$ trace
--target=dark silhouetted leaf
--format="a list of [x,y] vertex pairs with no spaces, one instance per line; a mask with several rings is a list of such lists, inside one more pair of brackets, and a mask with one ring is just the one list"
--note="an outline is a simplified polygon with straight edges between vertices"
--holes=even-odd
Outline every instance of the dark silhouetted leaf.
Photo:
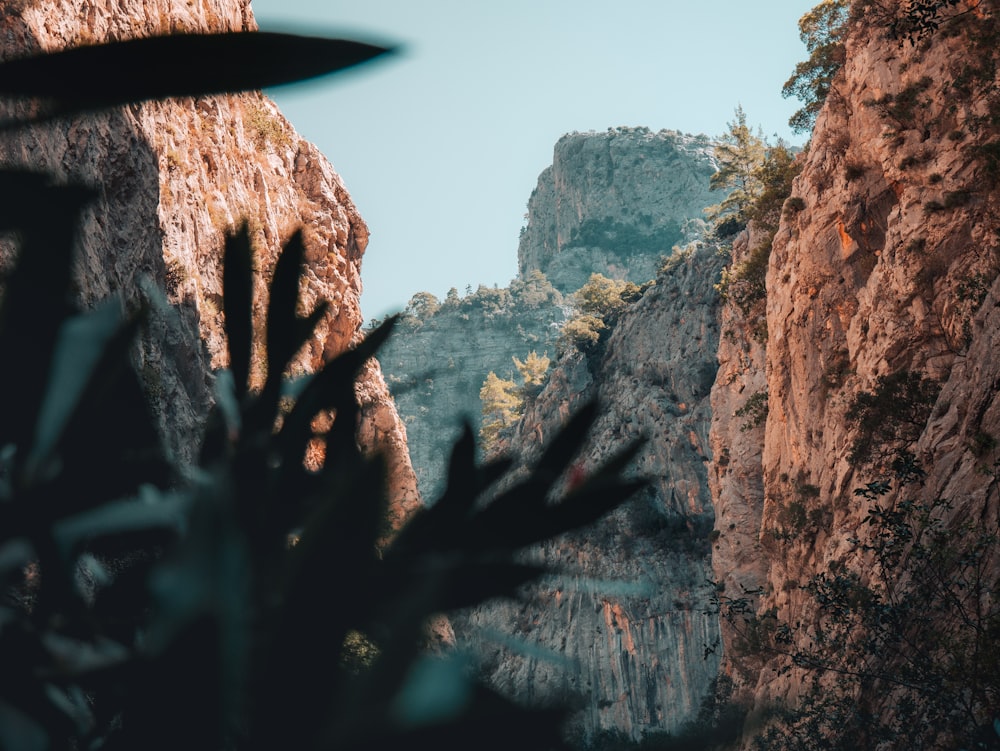
[[156,99],[238,92],[287,84],[339,71],[366,62],[392,50],[355,41],[263,32],[232,32],[157,36],[73,48],[32,57],[6,61],[0,65],[0,95],[43,98],[54,103],[40,118],[64,116],[113,106]]
[[253,335],[252,308],[253,283],[252,252],[248,228],[245,223],[237,233],[227,236],[225,244],[223,272],[223,303],[230,370],[232,374],[235,395],[241,402],[247,393]]

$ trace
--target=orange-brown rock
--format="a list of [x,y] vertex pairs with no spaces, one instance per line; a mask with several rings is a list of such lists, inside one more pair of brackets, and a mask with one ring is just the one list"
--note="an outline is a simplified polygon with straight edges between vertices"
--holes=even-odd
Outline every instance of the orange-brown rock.
[[[908,371],[934,379],[942,388],[919,437],[909,446],[928,475],[923,498],[948,497],[956,518],[995,520],[999,498],[996,477],[989,474],[997,449],[977,450],[976,436],[1000,436],[1000,359],[997,355],[1000,253],[997,148],[999,143],[995,71],[981,61],[996,54],[996,44],[974,41],[984,30],[996,37],[996,3],[979,2],[976,13],[962,13],[921,44],[904,44],[885,38],[884,28],[865,22],[851,27],[845,63],[819,116],[802,173],[795,181],[793,194],[805,208],[785,214],[773,245],[767,276],[767,340],[764,360],[747,344],[740,364],[740,347],[722,346],[722,364],[713,394],[713,445],[717,462],[728,444],[731,467],[734,454],[747,456],[740,472],[717,466],[713,489],[718,529],[725,535],[730,524],[738,525],[740,546],[757,543],[762,561],[716,548],[715,571],[722,578],[764,588],[760,606],[785,622],[809,621],[816,605],[798,585],[834,564],[853,563],[851,537],[865,539],[868,505],[852,491],[872,478],[873,469],[849,458],[856,431],[846,413],[857,393],[872,390],[879,376]],[[769,402],[758,476],[754,476],[756,438],[736,435],[733,388],[760,388],[765,382]],[[801,687],[801,673],[773,671],[761,668],[751,689],[757,708],[795,696]],[[791,540],[778,537],[782,511],[792,502],[804,502],[811,522]],[[726,645],[730,667],[747,667],[729,633]],[[756,517],[755,487],[763,488],[762,508]]]
[[[119,292],[126,306],[135,306],[143,295],[138,284],[144,276],[164,287],[178,314],[152,320],[135,357],[170,448],[180,461],[191,461],[211,398],[212,370],[226,366],[221,309],[221,249],[225,231],[247,221],[256,247],[258,275],[255,311],[262,326],[266,302],[264,291],[283,242],[299,227],[303,230],[307,256],[301,294],[304,311],[325,300],[331,309],[296,363],[306,373],[359,340],[362,317],[359,304],[361,263],[369,232],[332,164],[311,144],[300,138],[270,100],[257,92],[136,105],[5,135],[0,144],[1,162],[51,170],[60,179],[81,181],[98,187],[99,198],[83,219],[78,282],[81,300],[88,305]],[[30,0],[0,13],[0,57],[9,58],[78,44],[175,31],[253,30],[256,26],[247,0]],[[406,449],[405,436],[376,362],[368,365],[356,389],[363,405],[362,439],[368,448],[386,453],[397,516],[403,517],[419,503]]]

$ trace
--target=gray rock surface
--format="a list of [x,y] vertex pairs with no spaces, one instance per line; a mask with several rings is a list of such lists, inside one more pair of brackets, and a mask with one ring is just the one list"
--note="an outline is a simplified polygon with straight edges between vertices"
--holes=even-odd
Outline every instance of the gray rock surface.
[[640,283],[653,278],[663,257],[669,256],[674,245],[683,245],[701,235],[703,208],[719,202],[723,195],[709,191],[709,178],[715,170],[712,141],[705,136],[692,136],[668,130],[653,132],[646,128],[617,128],[602,132],[571,133],[562,137],[554,147],[553,164],[542,173],[528,203],[529,221],[521,236],[518,253],[520,274],[538,268],[563,292],[573,292],[585,283],[592,272]]
[[603,348],[587,355],[574,350],[558,362],[543,390],[528,408],[511,443],[525,463],[533,459],[577,405],[596,395],[604,409],[576,469],[588,471],[638,436],[648,437],[632,471],[652,479],[649,489],[588,530],[569,535],[530,553],[557,567],[564,573],[513,602],[501,603],[469,613],[455,623],[459,645],[484,645],[487,671],[494,683],[513,697],[526,700],[578,695],[584,708],[576,719],[576,731],[586,740],[603,731],[616,732],[638,741],[646,733],[673,732],[693,717],[716,676],[721,652],[718,619],[708,613],[711,531],[714,519],[708,484],[710,393],[716,370],[718,295],[714,288],[722,263],[714,249],[700,246],[664,273],[620,319]]

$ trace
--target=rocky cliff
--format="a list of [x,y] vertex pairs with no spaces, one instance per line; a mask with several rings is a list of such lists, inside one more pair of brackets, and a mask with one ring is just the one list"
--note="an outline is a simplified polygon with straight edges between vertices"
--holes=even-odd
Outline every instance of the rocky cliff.
[[[928,407],[912,429],[891,436],[891,448],[911,451],[927,475],[916,500],[950,499],[946,523],[965,518],[995,529],[998,509],[995,436],[1000,435],[1000,361],[997,357],[1000,253],[998,195],[997,11],[994,2],[960,2],[939,29],[914,45],[888,39],[871,3],[849,30],[844,65],[819,116],[802,172],[792,192],[800,211],[786,211],[772,247],[766,279],[766,351],[747,339],[723,344],[713,397],[712,444],[717,453],[713,494],[720,537],[714,550],[717,576],[731,586],[762,587],[758,612],[788,623],[811,623],[817,618],[816,599],[801,586],[820,573],[861,565],[853,538],[870,543],[871,526],[864,524],[872,503],[852,492],[886,471],[856,452],[863,428],[850,412],[859,395],[877,392],[881,377],[910,373],[932,385]],[[802,690],[803,674],[774,657],[762,668],[728,635],[726,640],[727,670],[747,678],[748,691],[758,711],[777,701],[794,703]],[[753,393],[767,390],[764,426],[741,435],[734,409]],[[803,511],[796,534],[789,535],[788,510],[796,505]],[[897,399],[882,420],[891,427],[905,405]],[[747,330],[738,321],[731,327],[736,338]],[[897,497],[895,488],[881,503],[891,505]]]
[[[153,318],[135,358],[169,446],[180,462],[191,460],[211,396],[212,370],[226,365],[222,333],[220,256],[224,231],[247,221],[256,245],[261,292],[283,243],[297,227],[304,229],[307,265],[302,292],[305,308],[326,299],[331,310],[298,363],[306,371],[345,349],[360,336],[360,266],[369,233],[337,173],[315,147],[300,138],[268,98],[256,93],[143,104],[5,135],[0,144],[2,163],[48,169],[61,179],[81,181],[98,187],[100,197],[83,219],[81,261],[77,276],[80,296],[88,306],[115,293],[131,308],[144,296],[138,282],[147,277],[165,289],[176,313]],[[7,58],[79,44],[176,31],[250,30],[256,26],[247,0],[32,0],[8,6],[0,16],[0,54]],[[405,435],[376,363],[371,364],[357,387],[364,407],[362,434],[367,446],[387,454],[399,516],[418,502],[413,475],[406,452]],[[259,294],[255,306],[262,324],[265,301]]]
[[425,299],[430,308],[418,309],[412,305],[399,324],[399,335],[390,339],[378,356],[407,429],[410,454],[422,497],[431,503],[442,489],[446,463],[464,420],[478,430],[481,420],[480,388],[491,370],[506,380],[516,376],[513,356],[523,361],[530,351],[554,357],[559,328],[565,317],[562,295],[541,276],[528,274],[528,278],[515,280],[503,290],[483,287],[460,298],[453,294],[441,304]]
[[721,199],[709,191],[709,178],[715,170],[712,141],[704,136],[692,136],[666,130],[652,132],[646,128],[616,128],[603,132],[571,133],[562,137],[554,147],[553,164],[543,171],[528,203],[528,222],[522,234],[518,250],[519,272],[522,276],[534,268],[541,271],[563,292],[575,292],[594,272],[639,283],[652,279],[662,258],[670,255],[673,245],[682,245],[700,235],[703,209]]
[[455,625],[461,643],[493,645],[486,656],[491,681],[516,698],[539,700],[578,696],[583,708],[577,719],[577,732],[591,743],[605,733],[637,741],[648,734],[674,733],[693,717],[712,687],[720,655],[718,621],[710,612],[705,581],[711,577],[709,550],[713,516],[707,477],[710,388],[716,372],[718,281],[721,260],[713,247],[701,246],[675,258],[635,304],[623,314],[605,344],[586,354],[573,349],[557,362],[542,392],[530,403],[510,445],[523,461],[530,461],[575,408],[596,395],[605,407],[577,469],[584,472],[607,458],[629,440],[648,437],[633,470],[652,479],[649,490],[592,528],[546,545],[532,554],[558,568],[562,574],[527,594],[522,601],[480,609]]
[[572,133],[561,138],[554,148],[553,164],[543,171],[528,203],[527,222],[519,242],[519,276],[505,289],[480,288],[461,297],[454,291],[442,302],[420,292],[411,303],[412,312],[403,322],[407,333],[390,341],[379,357],[409,431],[412,460],[424,498],[434,498],[442,481],[442,470],[460,422],[466,418],[478,429],[481,415],[479,391],[490,370],[502,378],[518,380],[511,357],[524,358],[531,350],[555,358],[559,326],[567,319],[571,301],[562,294],[576,292],[594,272],[642,283],[651,280],[674,246],[701,232],[703,209],[722,198],[709,190],[709,177],[714,170],[711,140],[665,130],[654,133],[645,128],[617,128],[602,132]]

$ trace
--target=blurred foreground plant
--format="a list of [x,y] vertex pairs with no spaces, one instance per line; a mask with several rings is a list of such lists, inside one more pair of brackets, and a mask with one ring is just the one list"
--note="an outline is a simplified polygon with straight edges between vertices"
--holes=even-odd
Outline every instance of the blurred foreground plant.
[[[0,747],[14,749],[399,748],[404,745],[494,749],[559,747],[563,707],[522,709],[475,682],[459,660],[429,656],[424,647],[426,623],[435,615],[513,592],[545,571],[517,560],[519,550],[597,519],[643,485],[620,475],[638,447],[631,445],[553,502],[560,481],[596,415],[593,403],[582,410],[552,444],[531,473],[503,491],[492,491],[509,462],[476,465],[474,436],[468,429],[454,446],[445,494],[385,544],[386,477],[383,460],[363,454],[355,438],[359,412],[353,381],[393,328],[392,318],[357,346],[295,384],[291,407],[284,372],[325,314],[324,304],[303,318],[296,314],[303,250],[300,234],[291,237],[273,272],[266,325],[266,378],[260,390],[250,389],[253,259],[246,229],[226,238],[223,305],[231,367],[216,377],[217,394],[194,479],[181,479],[167,462],[128,353],[147,309],[125,314],[114,299],[87,313],[74,308],[71,272],[79,214],[94,194],[84,187],[57,185],[45,174],[0,171],[0,232],[15,232],[20,251],[0,293],[0,693]],[[0,63],[0,91],[50,97],[46,118],[175,93],[199,93],[188,68],[181,90],[159,79],[144,88],[141,76],[122,91],[96,76],[82,76],[79,88],[64,92],[45,83],[67,65],[86,65],[89,57],[18,61],[17,75]],[[177,49],[166,37],[152,45],[99,45],[92,58],[134,70],[137,54],[170,57]],[[209,39],[178,42],[202,51],[201,63],[224,60],[233,40],[218,34]],[[229,68],[232,77],[208,76],[205,91],[250,88],[256,79]],[[326,462],[318,472],[305,468],[305,451],[313,440],[325,443]],[[315,415],[336,414],[328,433],[314,434]],[[350,49],[340,68],[358,62]],[[302,45],[302,55],[314,55],[318,45]]]

